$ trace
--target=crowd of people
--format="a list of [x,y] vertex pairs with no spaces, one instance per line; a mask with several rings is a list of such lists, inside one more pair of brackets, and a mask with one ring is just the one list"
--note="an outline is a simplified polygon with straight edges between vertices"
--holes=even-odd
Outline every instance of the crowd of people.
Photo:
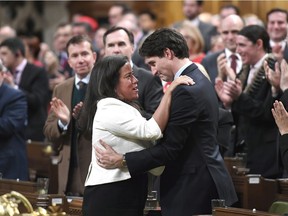
[[288,114],[286,110],[288,97],[288,59],[287,36],[288,13],[285,9],[274,8],[267,12],[265,22],[255,16],[241,16],[238,8],[232,4],[220,7],[219,14],[210,16],[203,12],[203,1],[183,0],[183,13],[185,19],[157,29],[157,15],[145,9],[138,14],[122,3],[113,4],[108,11],[108,23],[100,24],[93,18],[80,14],[75,14],[70,23],[60,23],[55,30],[51,47],[35,36],[17,35],[17,31],[8,25],[0,27],[0,125],[1,153],[0,168],[3,178],[29,180],[26,144],[27,140],[52,142],[54,154],[58,156],[58,193],[74,196],[84,196],[83,212],[88,216],[99,212],[103,215],[142,215],[147,193],[147,174],[153,173],[161,176],[156,178],[155,185],[160,192],[160,204],[163,216],[205,214],[211,213],[211,199],[224,198],[228,207],[238,201],[233,184],[223,160],[225,156],[232,157],[237,153],[247,153],[247,166],[252,174],[258,174],[271,179],[286,177],[288,171],[287,154]]

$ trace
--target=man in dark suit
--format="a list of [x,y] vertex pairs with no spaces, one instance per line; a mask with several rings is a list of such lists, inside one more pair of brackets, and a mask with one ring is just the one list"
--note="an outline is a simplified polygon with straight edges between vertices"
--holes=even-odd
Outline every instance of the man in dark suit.
[[242,68],[242,61],[240,55],[236,53],[236,38],[239,31],[244,27],[244,23],[242,19],[242,18],[237,15],[230,15],[225,18],[222,21],[220,25],[220,32],[225,48],[223,51],[218,52],[210,54],[205,56],[201,63],[204,66],[208,73],[213,84],[215,83],[215,79],[221,71],[217,71],[221,68],[223,71],[223,67],[227,67],[225,66],[231,67],[232,60],[230,57],[231,55],[235,55],[237,56],[236,63],[237,64],[235,73],[236,72],[238,74]]
[[[213,26],[210,24],[201,21],[198,17],[202,10],[203,1],[201,0],[183,0],[183,13],[187,20],[193,24],[194,26],[198,27],[203,37],[205,45],[204,50],[205,54],[206,53],[210,50],[211,44],[211,38],[212,36],[217,34],[217,29]],[[172,25],[176,28],[180,26],[182,22],[178,22]]]
[[[288,66],[286,61],[282,60],[280,65],[279,63],[278,67],[276,64],[275,70],[272,70],[268,67],[265,68],[266,74],[267,74],[268,80],[274,76],[276,74],[280,74],[280,78],[276,85],[280,86],[280,88],[283,93],[280,99],[280,101],[275,101],[273,105],[272,113],[279,130],[280,135],[279,135],[278,139],[282,162],[284,167],[286,171],[287,174],[288,172],[288,115],[287,111],[288,105]],[[281,69],[281,74],[280,71],[280,67]]]
[[270,46],[272,47],[272,51],[276,56],[277,58],[277,54],[280,58],[284,58],[287,62],[288,60],[288,50],[286,36],[287,38],[287,33],[288,15],[287,10],[278,8],[273,8],[268,12],[266,16],[267,22],[267,31],[269,35],[270,39]]
[[143,113],[146,118],[150,118],[158,106],[163,95],[163,90],[162,86],[161,81],[158,76],[153,76],[151,72],[146,70],[142,68],[139,68],[135,65],[133,63],[131,59],[134,51],[134,38],[132,33],[125,28],[121,27],[112,27],[106,31],[103,37],[104,45],[105,55],[115,55],[119,54],[127,56],[131,63],[134,74],[138,81],[139,96],[138,100],[144,112]]
[[152,148],[137,152],[129,152],[124,155],[116,153],[110,146],[102,142],[106,150],[97,149],[97,156],[99,159],[99,165],[106,168],[111,168],[127,166],[132,177],[157,166],[165,165],[165,170],[161,176],[160,187],[160,200],[161,212],[163,216],[173,216],[177,215],[188,216],[202,214],[211,214],[211,199],[225,199],[227,207],[231,205],[238,200],[237,199],[233,184],[220,154],[216,139],[218,118],[218,104],[216,95],[213,87],[208,79],[203,74],[194,63],[189,60],[188,47],[182,35],[176,31],[167,28],[157,30],[148,37],[143,44],[140,50],[140,54],[145,57],[145,62],[151,66],[152,72],[158,73],[161,78],[166,81],[171,81],[176,77],[183,75],[189,76],[194,80],[196,84],[192,86],[179,86],[173,91],[169,122],[163,134],[163,138]]
[[5,83],[4,82],[5,77],[7,72],[0,68],[0,141],[1,145],[0,146],[0,172],[3,178],[7,179],[11,179],[28,180],[28,163],[26,147],[26,142],[24,134],[24,130],[26,126],[27,118],[27,102],[24,94],[20,91],[13,88]]
[[247,155],[247,168],[249,168],[251,173],[260,174],[264,177],[269,178],[275,178],[282,177],[282,173],[277,143],[277,129],[271,111],[274,102],[280,95],[280,91],[271,85],[266,78],[264,68],[265,59],[273,56],[266,54],[270,50],[269,41],[269,36],[265,29],[257,25],[245,26],[238,34],[237,39],[237,51],[241,56],[245,66],[240,74],[238,79],[229,80],[223,84],[221,80],[216,80],[216,90],[219,97],[226,107],[230,107],[233,114],[237,129],[237,141],[245,143]]
[[13,87],[21,90],[25,95],[27,99],[28,107],[28,125],[25,131],[26,139],[30,139],[36,141],[44,141],[44,135],[42,130],[47,116],[47,110],[49,90],[48,85],[48,77],[46,71],[42,68],[41,68],[29,63],[25,57],[25,48],[23,43],[20,38],[9,38],[0,43],[0,57],[2,60],[4,65],[8,68],[10,72],[10,76],[5,76],[7,77],[6,81]]

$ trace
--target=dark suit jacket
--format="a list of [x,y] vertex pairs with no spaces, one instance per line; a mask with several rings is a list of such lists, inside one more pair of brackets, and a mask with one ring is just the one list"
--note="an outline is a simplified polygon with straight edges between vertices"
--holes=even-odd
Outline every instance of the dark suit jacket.
[[151,117],[156,109],[160,103],[161,99],[163,95],[163,89],[161,81],[159,77],[158,76],[154,76],[151,72],[133,65],[133,69],[135,76],[138,80],[138,82],[139,96],[138,101],[144,110],[144,117],[149,118]]
[[284,168],[285,168],[286,172],[288,172],[288,134],[283,134],[285,135],[280,135],[279,140],[279,144],[281,155],[282,160]]
[[192,86],[180,85],[173,91],[172,102],[169,121],[163,135],[163,139],[154,147],[138,152],[126,153],[126,159],[129,171],[132,176],[146,171],[152,168],[165,164],[166,168],[161,176],[161,207],[163,216],[173,216],[177,215],[186,216],[190,216],[196,214],[211,214],[211,199],[219,197],[226,200],[228,206],[237,201],[236,195],[232,181],[225,167],[224,161],[220,154],[216,139],[218,116],[218,104],[216,95],[213,87],[208,79],[199,70],[194,63],[184,70],[183,74],[190,76],[194,80],[196,84]]
[[283,55],[285,60],[288,62],[288,46],[286,42],[286,46],[285,46]]
[[13,179],[28,180],[28,164],[26,146],[26,142],[23,131],[25,129],[27,120],[27,104],[26,99],[23,93],[10,87],[4,83],[0,87],[0,159],[0,171],[5,179]]
[[19,84],[19,88],[23,91],[26,96],[28,105],[28,126],[25,131],[26,138],[36,141],[44,141],[43,127],[45,123],[47,117],[48,99],[49,95],[48,80],[47,74],[45,70],[32,64],[27,63],[22,74],[21,79]]
[[225,52],[223,51],[225,50],[209,54],[205,56],[201,63],[204,67],[208,73],[210,77],[211,81],[214,86],[215,82],[215,79],[218,75],[217,59],[220,54]]
[[[257,87],[249,89],[252,90],[243,92],[237,100],[233,102],[231,110],[232,110],[237,127],[238,139],[237,137],[238,142],[243,138],[247,147],[247,167],[250,168],[250,173],[259,174],[267,178],[274,178],[281,177],[282,174],[279,162],[280,161],[279,157],[278,146],[276,146],[278,130],[271,112],[275,98],[272,97],[271,86],[266,79],[264,69],[262,66],[255,76],[259,77]],[[247,69],[241,71],[240,77],[245,88],[248,75]]]

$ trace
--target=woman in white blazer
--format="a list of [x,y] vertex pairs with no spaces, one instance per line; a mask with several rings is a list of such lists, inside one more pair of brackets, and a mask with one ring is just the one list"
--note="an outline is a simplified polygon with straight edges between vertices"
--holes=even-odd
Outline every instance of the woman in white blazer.
[[[173,82],[165,93],[159,106],[151,119],[147,120],[141,116],[141,110],[138,104],[134,102],[138,97],[138,90],[137,85],[138,81],[133,74],[128,58],[123,56],[108,56],[97,62],[92,71],[81,115],[88,115],[87,130],[92,131],[92,158],[85,184],[83,211],[85,215],[114,216],[142,216],[147,194],[147,174],[131,177],[127,168],[115,169],[104,169],[97,164],[97,160],[95,152],[95,146],[100,146],[99,141],[100,139],[110,144],[116,151],[124,153],[137,150],[141,150],[150,146],[152,142],[162,137],[162,133],[168,120],[172,92],[175,87],[180,84],[194,84],[191,78],[184,76]],[[164,168],[160,167],[150,171],[160,175]]]

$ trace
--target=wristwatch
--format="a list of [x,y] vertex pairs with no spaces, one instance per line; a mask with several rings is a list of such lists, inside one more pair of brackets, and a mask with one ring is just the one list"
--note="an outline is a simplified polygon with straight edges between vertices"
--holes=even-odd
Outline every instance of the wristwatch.
[[123,154],[122,162],[121,163],[122,167],[127,167],[126,158],[125,159],[125,154]]

